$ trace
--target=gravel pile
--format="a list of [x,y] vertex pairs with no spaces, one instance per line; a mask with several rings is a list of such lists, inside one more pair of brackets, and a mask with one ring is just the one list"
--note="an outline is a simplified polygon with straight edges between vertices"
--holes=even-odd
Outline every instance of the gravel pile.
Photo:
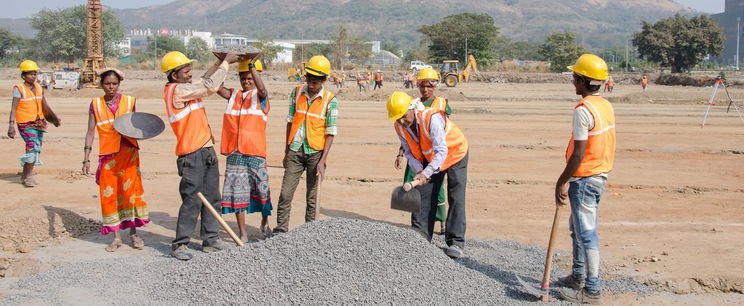
[[[536,298],[524,292],[516,281],[514,273],[536,282],[541,278],[545,249],[507,241],[468,240],[464,259],[450,260],[442,251],[443,242],[428,243],[415,231],[382,223],[338,218],[310,223],[265,241],[210,254],[197,253],[195,258],[187,262],[180,262],[165,256],[113,259],[71,264],[23,279],[17,285],[17,294],[5,297],[3,304],[31,303],[70,304],[82,301],[88,304],[276,304],[459,304],[532,304]],[[606,289],[615,292],[651,293],[647,287],[627,279],[613,279],[603,282]]]

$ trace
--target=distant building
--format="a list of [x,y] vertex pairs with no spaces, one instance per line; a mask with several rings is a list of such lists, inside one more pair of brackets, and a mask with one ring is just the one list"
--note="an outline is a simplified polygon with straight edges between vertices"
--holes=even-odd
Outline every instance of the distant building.
[[[725,42],[724,43],[724,49],[719,59],[719,60],[727,64],[732,64],[736,62],[737,25],[737,18],[743,18],[739,26],[744,27],[744,0],[725,0],[725,11],[722,13],[711,15],[711,17],[717,20],[724,29]],[[740,64],[744,64],[744,56],[740,55],[739,60]],[[740,47],[740,53],[744,53],[744,48]],[[740,44],[744,42],[744,38],[739,40]],[[739,34],[744,36],[744,29]]]
[[402,61],[400,57],[391,52],[384,50],[382,50],[374,55],[373,62],[374,65],[385,66],[399,66]]

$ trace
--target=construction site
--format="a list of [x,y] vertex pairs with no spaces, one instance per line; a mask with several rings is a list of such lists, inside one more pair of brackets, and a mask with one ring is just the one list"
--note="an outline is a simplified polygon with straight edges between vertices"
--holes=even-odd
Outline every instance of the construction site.
[[[402,144],[385,107],[394,91],[418,97],[420,88],[405,86],[409,73],[422,70],[424,62],[387,67],[357,67],[342,72],[350,77],[341,85],[330,78],[322,85],[338,99],[338,128],[318,192],[316,221],[304,222],[307,177],[303,174],[294,197],[289,231],[271,236],[262,231],[260,214],[246,214],[247,241],[233,243],[238,224],[232,214],[222,214],[228,228],[221,228],[218,239],[231,247],[213,253],[202,252],[199,224],[187,244],[190,261],[174,260],[171,243],[177,234],[182,197],[173,149],[180,142],[168,124],[172,118],[163,104],[166,75],[160,71],[120,66],[118,71],[126,76],[117,92],[137,98],[136,112],[155,114],[166,123],[164,133],[139,141],[139,168],[150,222],[136,230],[145,247],[135,248],[126,243],[113,252],[105,250],[114,234],[101,235],[102,217],[97,176],[80,172],[92,100],[102,95],[98,71],[108,66],[103,52],[99,0],[88,1],[88,53],[70,88],[44,90],[44,97],[62,124],[48,129],[44,137],[43,164],[32,170],[37,186],[25,188],[18,159],[21,137],[0,139],[0,193],[5,199],[0,216],[0,305],[144,304],[149,305],[241,304],[296,305],[313,304],[485,305],[572,304],[559,298],[557,279],[572,272],[572,240],[569,228],[570,209],[556,210],[556,180],[567,163],[567,142],[572,134],[572,112],[580,98],[574,88],[575,74],[488,70],[470,54],[467,61],[445,60],[432,64],[440,76],[435,96],[446,98],[452,112],[448,116],[468,139],[469,170],[466,193],[467,234],[463,257],[449,259],[445,235],[435,234],[431,242],[412,227],[411,213],[391,208],[391,192],[402,185],[404,172],[394,166]],[[690,86],[657,84],[664,70],[648,73],[648,87],[641,87],[643,73],[613,71],[614,90],[597,92],[613,105],[617,126],[614,165],[599,205],[599,231],[601,255],[602,305],[744,305],[744,136],[744,77],[735,71],[724,81],[716,71],[697,72],[670,82]],[[285,173],[288,128],[287,109],[294,110],[293,89],[306,83],[313,64],[301,60],[295,66],[277,65],[260,72],[272,108],[266,119],[266,167],[275,211]],[[217,148],[220,144],[226,100],[215,93],[202,101]],[[355,75],[367,76],[369,70],[384,75],[384,87],[372,89],[358,85]],[[0,68],[0,88],[12,88],[19,83],[18,68]],[[242,88],[237,65],[231,65],[223,87]],[[221,185],[226,171],[227,157],[217,154]],[[550,285],[536,295],[523,282],[539,287],[545,276]],[[194,79],[204,74],[210,63],[193,69]],[[13,101],[11,90],[0,91],[0,100]],[[269,227],[277,226],[276,214],[270,214]],[[9,107],[1,108],[0,116],[9,116]],[[97,159],[96,141],[90,159]],[[551,238],[554,217],[557,235]]]

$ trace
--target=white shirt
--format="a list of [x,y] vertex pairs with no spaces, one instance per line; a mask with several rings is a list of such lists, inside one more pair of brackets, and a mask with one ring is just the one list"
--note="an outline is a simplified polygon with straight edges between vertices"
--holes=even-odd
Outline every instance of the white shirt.
[[[424,169],[423,164],[413,156],[405,138],[400,135],[398,135],[405,153],[404,154],[412,171],[417,174],[420,172],[428,178],[439,172],[442,165],[448,154],[448,148],[446,143],[445,130],[444,132],[445,122],[444,118],[440,113],[436,113],[431,116],[430,129],[429,134],[432,142],[432,146],[435,153],[434,157]],[[399,127],[406,129],[409,134],[413,136],[414,140],[419,141],[411,129],[399,125]],[[417,124],[412,124],[412,127],[417,128]]]

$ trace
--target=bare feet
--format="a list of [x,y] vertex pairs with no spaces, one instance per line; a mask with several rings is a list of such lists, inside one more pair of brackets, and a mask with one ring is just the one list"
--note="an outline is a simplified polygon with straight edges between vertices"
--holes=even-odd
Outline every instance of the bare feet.
[[113,240],[110,245],[105,248],[105,250],[109,252],[113,252],[123,245],[123,243],[121,239],[116,238],[116,239]]
[[144,248],[144,241],[139,237],[135,234],[131,235],[130,236],[131,241],[133,249],[140,249],[140,250]]

